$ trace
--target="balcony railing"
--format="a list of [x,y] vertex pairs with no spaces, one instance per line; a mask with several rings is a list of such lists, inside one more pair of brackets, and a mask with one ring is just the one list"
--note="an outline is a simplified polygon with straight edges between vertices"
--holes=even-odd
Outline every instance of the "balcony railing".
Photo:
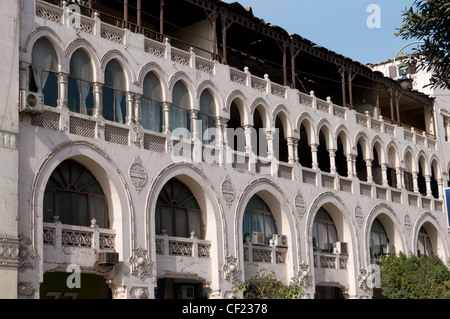
[[67,247],[90,248],[97,250],[115,251],[115,237],[116,233],[115,230],[106,229],[95,227],[90,227],[76,226],[63,224],[59,221],[54,223],[43,223],[43,243],[47,245],[51,245],[57,248]]
[[244,245],[244,261],[251,262],[265,263],[278,264],[285,264],[287,255],[287,248],[282,247],[270,246],[263,246],[248,244]]
[[348,255],[346,254],[338,254],[326,253],[317,251],[315,252],[314,253],[314,267],[317,268],[332,269],[343,270],[347,270]]
[[157,235],[155,240],[156,248],[156,255],[174,256],[178,256],[193,257],[194,259],[203,258],[210,258],[211,245],[210,241],[197,239],[198,238],[189,238],[175,237],[164,235]]

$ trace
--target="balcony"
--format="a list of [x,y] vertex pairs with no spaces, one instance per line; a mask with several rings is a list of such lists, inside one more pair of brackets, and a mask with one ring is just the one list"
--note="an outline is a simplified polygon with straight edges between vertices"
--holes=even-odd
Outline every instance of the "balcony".
[[190,238],[176,237],[165,235],[156,235],[155,239],[156,255],[156,265],[159,277],[170,274],[176,274],[177,277],[185,275],[196,274],[201,277],[210,280],[212,272],[211,265],[211,241],[203,240],[198,239],[194,236]]
[[99,228],[94,224],[90,227],[67,225],[57,221],[53,223],[43,223],[44,262],[48,264],[75,264],[86,267],[94,267],[96,263],[96,253],[101,252],[115,252],[115,238],[116,234],[115,230]]

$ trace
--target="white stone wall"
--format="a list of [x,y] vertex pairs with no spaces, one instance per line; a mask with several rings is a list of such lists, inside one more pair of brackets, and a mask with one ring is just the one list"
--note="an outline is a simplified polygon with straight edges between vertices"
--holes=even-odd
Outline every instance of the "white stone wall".
[[[137,289],[152,299],[157,277],[168,276],[201,280],[208,286],[210,297],[231,297],[235,280],[247,280],[260,268],[274,270],[284,281],[298,275],[305,284],[307,297],[313,297],[315,284],[331,284],[341,286],[348,297],[357,298],[371,296],[361,276],[370,264],[369,247],[370,226],[377,217],[385,222],[388,233],[397,250],[408,253],[415,250],[417,234],[422,224],[427,223],[435,230],[436,253],[446,261],[449,257],[447,218],[443,210],[443,200],[408,193],[405,189],[361,182],[353,173],[357,142],[361,137],[367,147],[367,159],[373,159],[372,149],[377,142],[381,147],[381,163],[386,163],[389,150],[392,146],[398,157],[398,168],[405,168],[404,154],[410,152],[415,159],[423,154],[428,168],[436,158],[446,186],[449,159],[443,153],[441,140],[417,142],[422,137],[414,135],[407,141],[403,129],[379,121],[310,96],[299,95],[298,91],[275,85],[268,79],[254,79],[264,86],[252,85],[251,70],[238,74],[246,79],[242,82],[230,80],[233,70],[214,61],[212,74],[196,67],[196,54],[190,53],[187,66],[172,60],[170,44],[157,44],[125,30],[123,44],[99,36],[100,22],[96,19],[93,34],[79,32],[62,24],[35,16],[34,1],[23,1],[23,30],[20,46],[20,62],[31,63],[32,45],[41,37],[49,38],[58,55],[60,73],[68,74],[71,54],[78,48],[86,49],[94,65],[95,82],[103,83],[105,65],[114,57],[124,65],[129,96],[142,94],[143,78],[151,70],[161,78],[164,101],[170,103],[172,88],[179,79],[188,86],[192,107],[198,111],[200,93],[209,88],[215,98],[219,123],[228,122],[231,103],[237,100],[241,101],[243,124],[252,126],[254,108],[260,109],[268,127],[273,128],[277,114],[282,113],[288,137],[298,141],[300,123],[309,122],[310,144],[319,144],[319,130],[326,126],[329,149],[336,150],[338,135],[344,138],[349,161],[350,174],[344,177],[314,169],[302,168],[297,162],[286,165],[292,170],[291,178],[279,178],[277,170],[267,174],[257,173],[254,164],[244,173],[228,164],[174,163],[171,155],[147,150],[143,146],[141,126],[134,124],[114,124],[97,117],[84,116],[69,112],[63,105],[56,109],[46,107],[47,114],[54,114],[59,128],[51,129],[32,124],[31,115],[20,115],[19,155],[19,234],[27,240],[26,248],[30,253],[23,264],[24,271],[19,273],[19,282],[30,288],[24,298],[38,298],[40,284],[46,271],[64,271],[70,262],[80,265],[85,272],[100,274],[109,279],[114,297],[133,298]],[[43,242],[43,195],[48,178],[59,163],[69,158],[77,160],[91,171],[99,181],[108,199],[108,209],[120,263],[110,272],[102,272],[96,267],[93,251],[88,248],[52,248]],[[208,259],[187,256],[168,256],[160,254],[155,244],[159,237],[155,235],[155,206],[160,190],[173,176],[187,184],[199,203],[206,227],[206,240],[211,246]],[[255,193],[262,197],[273,213],[280,233],[289,236],[285,262],[279,264],[245,261],[242,228],[242,222],[246,204]],[[348,256],[334,269],[315,267],[312,245],[312,226],[316,212],[323,205],[334,219],[340,240],[348,243]],[[94,139],[70,133],[70,117],[93,121],[96,128]],[[105,141],[104,129],[107,124],[129,130],[129,143],[125,145]],[[147,174],[142,186],[130,178],[130,167],[138,162]],[[163,57],[145,51],[145,43],[164,48]],[[417,201],[415,205],[408,203],[411,196]],[[222,191],[225,181],[228,189]],[[291,147],[292,159],[295,153]]]
[[1,2],[2,8],[0,15],[0,27],[2,31],[0,38],[0,45],[2,49],[0,53],[0,71],[2,75],[0,79],[0,94],[1,98],[0,105],[0,160],[2,164],[0,191],[0,285],[0,299],[17,298],[17,282],[19,258],[18,217],[18,162],[17,139],[19,129],[18,116],[19,66],[19,17],[18,2],[5,0]]

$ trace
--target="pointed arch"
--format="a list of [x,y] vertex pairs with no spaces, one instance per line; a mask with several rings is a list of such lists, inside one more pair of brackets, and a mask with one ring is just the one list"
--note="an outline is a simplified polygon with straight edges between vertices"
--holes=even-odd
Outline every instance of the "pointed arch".
[[129,62],[127,58],[119,50],[113,50],[106,53],[101,59],[101,70],[104,72],[100,72],[101,77],[99,78],[99,82],[104,83],[106,82],[105,76],[105,72],[106,68],[110,62],[114,60],[118,62],[122,68],[125,76],[125,91],[131,91],[131,86],[135,78],[134,71],[133,71]]
[[21,55],[21,60],[27,62],[31,64],[32,60],[32,51],[35,43],[41,38],[46,38],[51,44],[57,56],[59,63],[61,69],[57,71],[69,73],[66,69],[68,64],[64,48],[65,44],[64,43],[59,36],[55,31],[48,27],[38,27],[30,33],[28,37],[25,41],[24,49]]
[[195,105],[194,100],[195,102],[195,89],[192,81],[188,75],[184,72],[180,71],[178,72],[177,72],[171,76],[168,82],[168,86],[170,94],[167,97],[169,102],[173,102],[173,90],[176,83],[181,82],[186,87],[187,91],[188,91],[190,104],[192,109],[198,109],[198,105],[194,106]]
[[74,53],[78,50],[83,50],[90,58],[93,68],[94,82],[98,82],[100,77],[101,69],[102,71],[99,54],[98,53],[92,44],[83,38],[78,38],[69,44],[65,51],[66,58],[70,61]]
[[263,127],[267,129],[269,129],[272,123],[271,114],[269,110],[269,105],[263,98],[259,97],[253,101],[250,107],[250,113],[249,124],[253,126],[255,126],[253,122],[255,110],[257,109],[261,116],[263,123]]
[[167,101],[168,99],[168,91],[169,91],[167,79],[166,75],[162,68],[157,64],[153,62],[150,62],[145,65],[140,69],[136,83],[138,85],[143,89],[144,81],[146,77],[150,72],[154,74],[159,80],[161,85],[162,91],[162,97],[163,101]]
[[284,130],[284,135],[287,139],[287,137],[292,137],[293,130],[294,128],[291,114],[286,106],[282,104],[278,104],[280,105],[276,106],[272,113],[272,117],[273,121],[271,125],[275,127],[276,118],[279,116],[281,121],[282,121]]
[[216,86],[213,82],[209,80],[205,80],[197,87],[197,91],[196,92],[198,100],[206,89],[210,92],[214,99],[215,105],[215,112],[216,116],[219,116],[221,110],[224,109],[223,100],[223,98],[220,93]]
[[364,228],[364,251],[367,257],[365,259],[367,265],[371,263],[370,258],[370,236],[371,228],[377,217],[385,229],[390,243],[392,244],[395,249],[395,253],[398,253],[400,251],[407,253],[407,241],[404,235],[403,229],[404,229],[403,224],[392,207],[385,203],[381,203],[374,206],[370,211],[367,216]]

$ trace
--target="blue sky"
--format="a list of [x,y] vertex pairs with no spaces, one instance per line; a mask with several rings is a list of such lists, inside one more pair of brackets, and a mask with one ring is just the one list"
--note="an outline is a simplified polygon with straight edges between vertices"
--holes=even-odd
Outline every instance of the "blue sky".
[[[319,45],[364,64],[369,63],[376,63],[392,59],[397,52],[405,45],[413,40],[406,41],[394,35],[402,21],[402,11],[412,6],[415,0],[275,0],[221,0],[227,3],[238,2],[244,7],[251,7],[255,16],[262,19],[267,23],[281,27],[291,34],[295,33]],[[379,10],[379,24],[372,28],[367,25],[367,20],[375,22],[377,11],[371,10],[367,11],[373,3]],[[415,45],[405,47],[405,51],[411,50]]]

